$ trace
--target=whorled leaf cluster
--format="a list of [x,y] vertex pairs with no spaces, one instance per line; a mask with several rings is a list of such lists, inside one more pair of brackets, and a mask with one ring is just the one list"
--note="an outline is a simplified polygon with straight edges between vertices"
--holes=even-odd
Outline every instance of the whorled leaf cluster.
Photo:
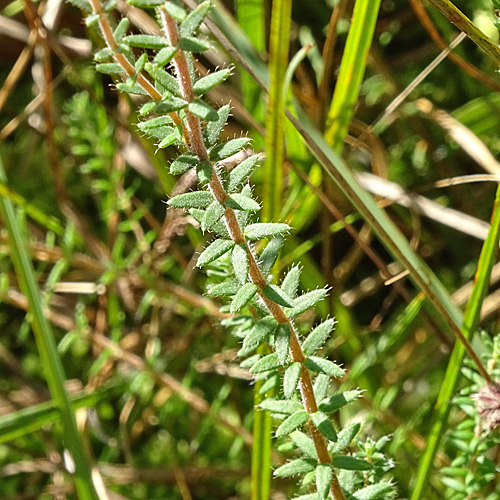
[[[387,498],[393,487],[389,482],[369,480],[373,465],[367,461],[345,453],[360,429],[359,423],[336,432],[330,415],[358,397],[359,391],[349,391],[328,396],[330,377],[342,377],[345,371],[332,361],[317,354],[334,329],[334,319],[328,319],[317,326],[302,340],[295,325],[296,317],[315,306],[328,294],[324,288],[299,295],[300,268],[292,267],[279,285],[275,284],[272,269],[290,227],[285,223],[263,223],[256,221],[260,206],[253,196],[248,180],[258,162],[257,154],[245,159],[229,172],[220,163],[250,145],[248,137],[221,141],[220,135],[229,117],[230,106],[214,109],[201,97],[229,77],[230,69],[223,69],[198,78],[192,55],[208,50],[210,44],[197,33],[211,6],[207,1],[188,13],[176,3],[159,0],[129,0],[133,6],[155,10],[164,35],[128,34],[129,21],[124,17],[113,30],[106,15],[116,4],[111,0],[102,5],[98,0],[70,0],[74,4],[88,12],[87,25],[99,27],[107,46],[95,55],[98,72],[124,77],[117,87],[122,92],[145,95],[152,99],[140,108],[139,130],[156,140],[159,149],[174,145],[181,154],[170,164],[170,172],[176,176],[195,168],[201,190],[180,194],[167,201],[170,206],[188,211],[200,224],[202,230],[216,235],[197,260],[198,267],[215,265],[219,259],[229,260],[233,277],[210,287],[209,295],[228,297],[228,311],[236,316],[225,322],[235,327],[244,341],[238,355],[247,357],[241,364],[264,381],[262,393],[281,384],[283,397],[265,400],[260,406],[282,421],[275,432],[277,437],[289,435],[294,448],[300,450],[301,456],[277,468],[274,473],[278,477],[303,475],[305,483],[315,482],[315,492],[299,498],[303,499],[352,498],[360,500]],[[274,352],[263,355],[251,353],[262,343],[270,344]],[[340,484],[338,470],[347,471],[345,484]],[[363,481],[354,481],[352,474],[359,474]],[[250,306],[256,315],[244,315]],[[255,244],[263,240],[267,242],[265,246]],[[360,484],[355,492],[352,484]]]

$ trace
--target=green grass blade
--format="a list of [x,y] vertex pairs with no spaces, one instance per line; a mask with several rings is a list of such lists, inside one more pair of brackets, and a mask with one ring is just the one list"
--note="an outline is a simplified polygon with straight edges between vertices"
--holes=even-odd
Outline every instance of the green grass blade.
[[[60,418],[60,412],[52,400],[25,408],[0,417],[0,444],[16,439],[27,434],[38,430],[47,424],[57,422]],[[89,394],[81,394],[71,398],[71,404],[74,410],[85,407],[94,407],[108,391],[100,391]]]
[[5,183],[0,183],[0,196],[8,199],[18,206],[22,207],[27,214],[40,224],[56,234],[62,236],[64,233],[64,228],[55,217],[46,215],[45,213],[35,206],[27,202],[27,200],[4,184]]
[[[0,214],[8,231],[11,249],[11,256],[20,285],[21,290],[27,297],[32,318],[31,322],[40,356],[51,394],[55,405],[59,410],[64,432],[64,441],[75,463],[74,481],[80,500],[92,500],[97,498],[91,481],[91,469],[84,451],[82,440],[77,428],[75,418],[68,395],[64,387],[65,377],[62,364],[57,349],[50,325],[43,312],[41,299],[32,264],[20,230],[18,226],[14,209],[10,200],[0,196]],[[0,161],[0,182],[6,183],[7,179]]]
[[445,16],[448,20],[454,24],[463,32],[480,48],[494,60],[498,64],[500,64],[500,48],[490,40],[482,31],[477,28],[475,24],[462,13],[453,3],[448,0],[429,0],[430,3]]
[[271,22],[269,72],[270,78],[266,119],[266,135],[265,142],[266,158],[263,168],[263,198],[262,221],[278,220],[280,215],[282,203],[283,175],[284,136],[285,118],[282,111],[285,103],[283,87],[288,61],[289,37],[291,22],[291,0],[275,0],[273,4]]
[[[264,381],[260,380],[255,383],[254,395],[253,438],[251,474],[251,500],[268,500],[269,496],[271,477],[272,472],[271,459],[272,425],[273,421],[268,411],[258,409],[258,405],[265,399],[272,396],[274,394],[261,394],[260,391]],[[257,353],[262,354],[266,354],[270,352],[267,346],[263,345],[258,348]]]
[[[462,344],[457,342],[452,353],[435,407],[431,429],[427,440],[426,447],[420,461],[415,485],[412,492],[411,500],[418,500],[423,498],[436,453],[447,422],[450,409],[450,401],[454,391],[459,377],[461,364],[464,353],[464,348]],[[488,289],[491,273],[495,260],[495,255],[498,248],[500,233],[500,185],[497,189],[491,220],[491,226],[481,252],[476,272],[473,289],[465,310],[462,331],[465,337],[470,338],[477,329],[480,319],[481,308]]]
[[[272,469],[271,465],[272,419],[268,411],[259,409],[259,405],[267,396],[259,392],[264,382],[260,380],[255,383],[254,390],[253,437],[251,475],[251,500],[267,500],[269,496]],[[263,53],[265,49],[265,7],[262,0],[238,0],[236,7],[239,24],[257,51]],[[265,118],[265,107],[261,88],[248,73],[244,72],[241,75],[241,83],[244,105],[260,123]],[[257,353],[266,353],[269,351],[264,346],[260,346]]]
[[355,6],[347,40],[331,105],[327,118],[325,136],[326,140],[336,152],[340,153],[354,112],[354,108],[357,102],[362,81],[365,71],[368,52],[371,45],[380,4],[380,0],[357,0]]

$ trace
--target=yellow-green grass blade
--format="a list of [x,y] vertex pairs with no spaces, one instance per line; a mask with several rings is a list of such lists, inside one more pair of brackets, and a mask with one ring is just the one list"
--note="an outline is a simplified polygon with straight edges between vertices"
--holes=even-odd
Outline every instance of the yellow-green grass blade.
[[35,206],[31,204],[23,197],[3,183],[0,183],[0,196],[9,199],[16,205],[23,208],[27,215],[47,229],[54,232],[56,234],[62,236],[64,233],[64,229],[57,218],[48,215]]
[[284,141],[285,118],[282,111],[285,103],[283,86],[288,62],[289,41],[291,21],[291,0],[274,0],[272,8],[270,41],[269,80],[268,99],[265,126],[266,130],[265,144],[266,158],[263,168],[263,202],[262,217],[263,221],[279,220],[282,205]]
[[[257,381],[254,390],[254,404],[253,427],[252,431],[253,435],[251,474],[251,500],[267,500],[269,496],[272,469],[271,462],[271,447],[273,420],[269,412],[258,408],[258,405],[265,399],[274,395],[274,390],[266,394],[259,393],[264,381]],[[257,350],[257,354],[268,354],[270,351],[269,347],[263,344]]]
[[[412,492],[411,500],[420,500],[424,495],[435,456],[439,446],[443,432],[446,426],[450,409],[450,401],[454,391],[459,377],[461,364],[464,353],[464,347],[461,343],[457,342],[452,353],[435,407],[431,428],[424,452],[421,458],[417,472],[416,482]],[[495,256],[498,248],[500,233],[500,184],[497,191],[491,218],[490,230],[482,248],[475,276],[473,289],[465,310],[462,327],[462,331],[465,337],[471,338],[479,325],[481,308],[488,289],[491,273],[495,260]]]
[[[265,6],[263,0],[237,0],[236,5],[237,18],[241,28],[246,34],[256,50],[260,53],[264,53],[266,48],[265,45]],[[241,87],[244,105],[246,109],[252,113],[252,116],[260,122],[263,120],[265,112],[264,101],[262,98],[262,91],[260,87],[247,72],[241,73]]]
[[[83,448],[83,443],[77,427],[74,413],[67,393],[64,386],[65,380],[65,375],[50,325],[43,312],[41,296],[27,248],[17,221],[12,201],[4,197],[0,197],[0,215],[3,220],[8,232],[12,259],[21,290],[26,296],[28,300],[30,317],[35,339],[51,395],[55,405],[59,410],[64,433],[64,443],[73,458],[75,465],[74,482],[80,500],[93,500],[97,498],[91,478],[91,468]],[[0,159],[0,182],[6,184],[7,179]]]
[[498,64],[500,64],[500,48],[487,37],[482,31],[477,28],[475,24],[462,13],[453,3],[448,0],[429,0],[429,2],[445,16],[448,20],[454,24],[463,32],[480,48],[494,60]]
[[[269,494],[272,470],[271,463],[272,418],[268,411],[259,409],[259,405],[268,396],[260,392],[264,382],[259,380],[255,382],[254,391],[253,438],[251,474],[251,500],[268,500]],[[236,7],[238,20],[241,28],[246,34],[256,50],[262,54],[265,50],[265,7],[262,0],[238,0]],[[265,108],[261,88],[248,73],[244,72],[241,75],[241,84],[244,106],[258,122],[264,122]],[[261,345],[258,349],[259,354],[267,353],[269,349]]]
[[326,123],[325,138],[335,151],[340,153],[354,112],[354,108],[357,102],[362,81],[365,71],[368,52],[371,45],[380,4],[380,0],[356,0],[347,40],[332,101],[328,114]]
[[225,8],[221,7],[215,1],[215,7],[210,10],[210,18],[214,22],[209,24],[210,29],[222,45],[236,61],[254,80],[264,91],[268,90],[264,87],[268,84],[268,76],[267,67],[260,57],[252,42],[236,21],[227,13]]
[[[40,404],[33,405],[0,417],[0,444],[17,439],[27,434],[41,429],[44,425],[54,423],[60,420],[60,410],[55,406],[54,401],[48,401]],[[70,402],[73,410],[86,407],[94,407],[107,393],[107,391],[99,391],[91,394],[80,394],[71,398]]]

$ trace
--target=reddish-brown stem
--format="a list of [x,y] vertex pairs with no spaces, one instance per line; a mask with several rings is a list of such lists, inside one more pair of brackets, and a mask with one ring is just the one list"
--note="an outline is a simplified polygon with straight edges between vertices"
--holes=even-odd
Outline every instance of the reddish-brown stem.
[[[296,329],[281,307],[264,295],[263,288],[268,284],[259,268],[249,242],[245,238],[233,209],[228,207],[225,212],[224,217],[225,224],[233,241],[238,244],[245,244],[249,260],[249,274],[251,281],[259,287],[259,295],[266,305],[273,317],[280,323],[288,324],[290,331],[290,351],[293,362],[301,362],[300,390],[305,409],[310,414],[315,413],[318,409],[309,372],[303,364],[306,358],[301,348]],[[192,102],[194,98],[191,79],[185,54],[180,49],[174,58],[174,66],[183,98],[188,102]],[[203,140],[201,129],[200,120],[186,110],[186,118],[190,143],[193,151],[201,160],[208,160],[209,156]],[[325,439],[316,427],[309,420],[309,427],[320,463],[330,463],[331,459],[327,447]],[[171,46],[176,46],[179,40],[178,30],[176,22],[168,13],[165,8],[160,7],[160,15],[166,36]],[[209,184],[209,188],[215,199],[223,205],[228,196],[223,187],[215,168],[213,168],[212,176]],[[346,500],[338,483],[337,478],[334,473],[330,489],[334,500]]]

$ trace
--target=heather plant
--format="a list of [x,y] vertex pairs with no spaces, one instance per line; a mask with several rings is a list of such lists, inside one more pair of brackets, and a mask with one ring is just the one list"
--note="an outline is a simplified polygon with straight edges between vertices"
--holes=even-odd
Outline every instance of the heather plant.
[[[233,316],[224,322],[243,342],[237,356],[243,357],[242,365],[263,382],[259,392],[265,394],[273,389],[280,396],[264,399],[259,405],[281,421],[275,432],[277,439],[288,435],[299,456],[274,470],[275,477],[302,476],[304,484],[313,483],[315,492],[299,497],[303,499],[371,499],[392,497],[393,486],[382,478],[392,465],[384,460],[374,460],[372,448],[377,449],[377,443],[360,445],[359,457],[348,452],[361,426],[358,422],[337,431],[331,418],[343,406],[358,398],[360,393],[354,389],[331,395],[330,379],[343,377],[345,372],[338,364],[321,355],[321,348],[334,330],[335,319],[327,319],[302,336],[297,328],[297,317],[312,309],[327,296],[327,290],[322,288],[303,293],[299,292],[300,266],[292,266],[278,285],[273,270],[285,237],[292,229],[286,222],[259,222],[258,214],[261,207],[252,192],[249,179],[259,160],[259,154],[250,155],[228,169],[222,165],[250,146],[250,139],[243,137],[223,141],[219,138],[230,114],[230,107],[226,105],[216,110],[203,99],[204,94],[226,80],[231,74],[231,68],[224,68],[201,77],[196,73],[195,56],[211,46],[198,32],[212,4],[204,2],[188,13],[176,3],[153,0],[131,0],[130,5],[147,9],[154,9],[164,35],[126,34],[130,22],[124,17],[113,30],[106,15],[115,7],[113,1],[102,5],[99,0],[72,2],[90,13],[86,20],[87,27],[98,26],[107,46],[95,55],[98,72],[123,76],[125,81],[116,83],[118,90],[130,94],[147,95],[150,99],[140,107],[138,129],[155,140],[158,151],[173,145],[180,153],[170,164],[170,173],[177,176],[195,171],[200,188],[173,196],[167,201],[170,207],[188,212],[199,224],[203,232],[213,235],[212,240],[197,258],[197,264],[225,278],[209,287],[208,295],[226,297],[228,304],[221,309]],[[254,354],[260,345],[268,345],[273,352]]]
[[[467,2],[465,15],[449,0],[424,2],[245,0],[234,2],[73,0],[86,14],[86,29],[78,10],[58,0],[11,0],[0,11],[0,36],[11,33],[0,68],[10,73],[0,88],[0,370],[0,493],[6,497],[95,499],[121,495],[127,498],[241,498],[280,500],[285,493],[312,499],[327,498],[498,499],[497,426],[500,420],[497,323],[498,291],[487,292],[500,277],[496,260],[500,230],[498,162],[492,157],[500,151],[499,86],[491,62],[500,62],[500,48],[477,28],[494,31],[495,12],[486,20],[483,0]],[[28,37],[15,65],[9,64],[23,33]],[[461,43],[467,36],[489,55],[481,59],[470,41]],[[32,62],[32,77],[23,69]]]

